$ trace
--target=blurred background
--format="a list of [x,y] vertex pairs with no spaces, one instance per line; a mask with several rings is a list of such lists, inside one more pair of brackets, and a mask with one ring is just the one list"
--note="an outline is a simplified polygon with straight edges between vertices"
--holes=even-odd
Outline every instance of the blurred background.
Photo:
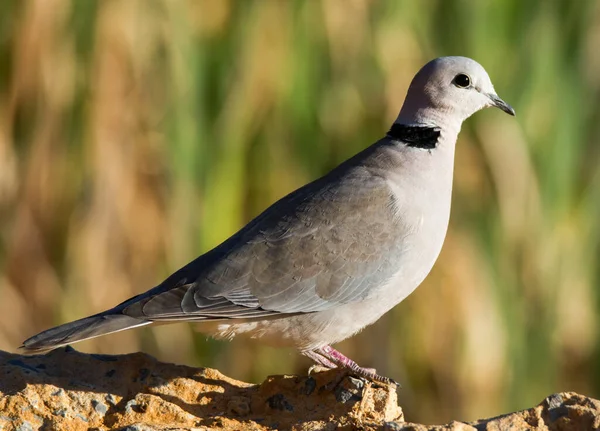
[[[15,351],[23,339],[45,328],[103,310],[152,287],[176,269],[221,242],[275,200],[320,175],[384,135],[403,102],[410,79],[427,60],[444,55],[467,55],[485,65],[500,96],[516,107],[516,120],[495,109],[478,113],[465,124],[458,143],[451,224],[441,257],[428,279],[412,296],[363,333],[337,346],[344,354],[401,382],[400,399],[409,420],[431,423],[474,419],[532,406],[553,392],[571,390],[600,397],[599,275],[600,201],[600,4],[594,1],[450,0],[407,1],[329,0],[320,1],[134,0],[112,1],[44,0],[0,2],[0,349]],[[293,351],[270,349],[242,339],[231,342],[210,341],[185,323],[116,334],[76,345],[79,350],[117,354],[142,350],[166,361],[214,367],[235,378],[258,383],[272,373],[305,373],[309,362]]]

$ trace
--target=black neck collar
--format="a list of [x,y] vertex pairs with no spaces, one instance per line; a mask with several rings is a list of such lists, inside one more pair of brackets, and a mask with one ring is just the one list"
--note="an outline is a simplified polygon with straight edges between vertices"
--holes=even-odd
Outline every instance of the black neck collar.
[[436,127],[421,126],[413,125],[407,125],[394,123],[387,134],[388,137],[394,140],[402,142],[411,147],[430,150],[436,148],[440,134],[440,129]]

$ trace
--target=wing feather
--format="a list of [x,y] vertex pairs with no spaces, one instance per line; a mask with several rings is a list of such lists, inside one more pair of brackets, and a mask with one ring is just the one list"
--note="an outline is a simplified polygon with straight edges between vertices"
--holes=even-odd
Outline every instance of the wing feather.
[[339,171],[336,175],[345,175],[344,181],[332,181],[326,177],[296,191],[276,203],[228,240],[175,273],[159,286],[123,309],[125,314],[152,320],[244,318],[261,317],[286,313],[306,313],[326,310],[337,305],[367,299],[396,272],[396,260],[401,252],[399,237],[402,233],[392,208],[392,194],[383,178],[366,173],[361,167]]

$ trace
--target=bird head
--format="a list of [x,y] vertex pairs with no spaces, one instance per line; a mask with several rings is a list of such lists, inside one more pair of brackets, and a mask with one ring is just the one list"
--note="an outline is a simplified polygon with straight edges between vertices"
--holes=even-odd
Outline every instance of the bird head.
[[443,127],[445,122],[452,121],[460,123],[476,112],[487,107],[496,107],[511,115],[515,115],[514,109],[497,95],[488,74],[480,64],[470,58],[454,56],[452,57],[440,57],[429,62],[418,72],[411,83],[404,104],[397,121],[405,124],[416,123],[422,123],[431,124]]

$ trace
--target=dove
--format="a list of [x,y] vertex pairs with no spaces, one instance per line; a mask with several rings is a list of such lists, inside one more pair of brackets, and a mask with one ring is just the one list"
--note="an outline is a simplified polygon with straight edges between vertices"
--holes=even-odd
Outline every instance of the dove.
[[396,383],[370,368],[363,368],[331,346],[369,326],[414,291],[430,272],[441,250],[449,223],[455,147],[463,121],[482,108],[496,107],[513,116],[516,112],[497,95],[488,74],[480,64],[470,58],[454,56],[434,59],[420,69],[409,86],[404,103],[395,121],[385,136],[321,177],[280,199],[222,243],[175,272],[155,287],[105,311],[42,332],[24,341],[22,348],[27,353],[40,353],[83,340],[140,326],[180,322],[197,322],[200,331],[218,339],[246,336],[274,346],[294,347],[319,365],[328,368],[343,368],[360,377],[387,384]]

